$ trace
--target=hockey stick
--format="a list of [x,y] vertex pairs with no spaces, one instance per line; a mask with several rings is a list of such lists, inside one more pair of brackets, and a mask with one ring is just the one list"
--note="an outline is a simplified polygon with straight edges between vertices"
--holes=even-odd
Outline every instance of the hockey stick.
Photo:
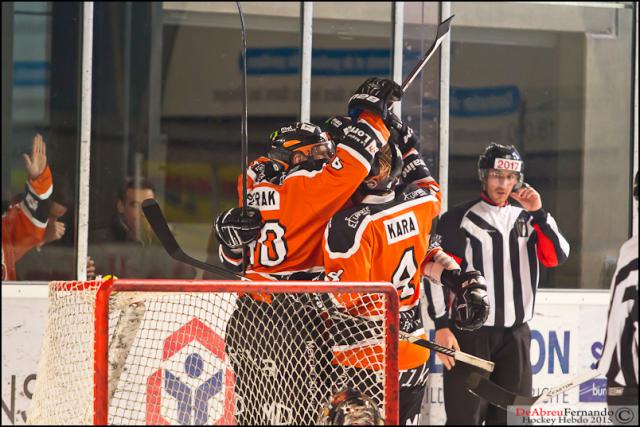
[[[456,360],[481,369],[487,372],[492,372],[494,368],[494,362],[479,358],[470,354],[464,352],[441,346],[428,340],[416,337],[404,332],[399,331],[399,335],[409,342],[428,348],[432,350],[452,357]],[[477,375],[479,374],[473,373]]]
[[242,77],[242,89],[243,93],[242,102],[241,139],[241,155],[243,203],[242,208],[242,212],[243,216],[246,215],[247,193],[247,178],[248,156],[248,110],[247,79],[247,68],[246,64],[247,60],[246,55],[247,44],[246,39],[246,32],[243,13],[239,2],[235,1],[240,18],[242,38],[242,46],[241,51],[243,72]]
[[518,395],[503,388],[477,373],[471,373],[467,380],[467,386],[470,392],[496,406],[506,410],[510,406],[532,406],[538,404],[544,403],[554,396],[578,386],[582,383],[600,375],[599,370],[590,370],[578,375],[555,387],[548,389],[546,392],[539,395],[530,397]]
[[237,278],[243,279],[243,276],[237,274],[220,267],[198,260],[186,254],[179,245],[174,237],[162,212],[156,200],[154,199],[145,199],[142,204],[142,209],[144,214],[163,247],[170,256],[178,261],[188,264],[207,271]]
[[442,42],[445,36],[449,33],[450,25],[454,15],[452,15],[438,25],[436,36],[434,41],[427,51],[424,57],[417,63],[409,74],[405,78],[401,85],[402,92],[404,93],[408,87],[422,70]]
[[[241,51],[243,71],[242,78],[242,86],[243,90],[242,105],[241,142],[241,156],[242,178],[242,216],[247,217],[247,179],[248,157],[248,105],[247,82],[247,50],[246,31],[243,12],[241,8],[240,3],[236,0],[236,4],[240,18],[242,38],[242,47]],[[242,248],[243,258],[244,258],[247,246],[243,245]],[[243,262],[243,275],[245,266]]]
[[[494,363],[469,354],[439,345],[429,340],[412,335],[399,329],[398,333],[401,340],[409,342],[452,357],[456,360],[478,368],[488,372],[492,372],[494,368]],[[306,300],[307,304],[322,312],[327,312],[330,316],[337,315],[348,321],[356,320],[362,324],[369,324],[373,327],[378,326],[375,321],[343,312],[332,303],[327,302],[317,295],[310,295]]]
[[[170,230],[163,214],[156,200],[154,199],[145,199],[142,204],[143,211],[154,232],[169,255],[173,258],[179,261],[196,267],[206,271],[228,275],[245,280],[246,278],[223,268],[198,260],[186,254],[180,247]],[[404,340],[452,357],[456,360],[475,366],[488,372],[493,372],[493,362],[487,361],[465,353],[444,347],[430,341],[412,335],[405,332],[399,331],[399,336]],[[363,322],[372,322],[372,321],[361,317],[349,315],[329,308],[323,302],[315,298],[311,305],[322,310],[327,310],[332,314],[336,314],[344,316],[351,320],[357,320]]]

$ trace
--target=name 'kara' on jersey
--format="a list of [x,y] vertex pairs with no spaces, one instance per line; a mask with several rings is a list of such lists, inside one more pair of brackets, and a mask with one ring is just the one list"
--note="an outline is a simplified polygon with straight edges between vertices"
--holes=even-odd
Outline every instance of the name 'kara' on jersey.
[[424,189],[411,185],[402,191],[385,196],[368,195],[362,204],[342,211],[334,216],[326,228],[324,244],[325,256],[325,273],[328,280],[351,281],[388,281],[394,284],[398,290],[402,312],[418,304],[418,300],[421,275],[420,267],[428,251],[432,220],[440,212],[440,199]]

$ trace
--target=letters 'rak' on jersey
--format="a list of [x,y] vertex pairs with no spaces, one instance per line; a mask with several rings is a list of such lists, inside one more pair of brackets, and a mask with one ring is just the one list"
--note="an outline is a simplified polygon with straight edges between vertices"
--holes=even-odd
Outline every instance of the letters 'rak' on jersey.
[[[402,331],[424,338],[424,333],[419,304],[419,294],[421,290],[422,264],[429,261],[440,248],[434,249],[429,247],[432,220],[440,213],[441,197],[437,183],[429,176],[419,176],[413,183],[386,195],[367,195],[361,204],[343,210],[334,216],[326,228],[323,243],[325,266],[325,280],[336,281],[356,281],[391,282],[397,287],[400,304],[400,327]],[[405,387],[423,383],[426,379],[429,350],[402,340],[399,345],[400,385]],[[374,360],[371,354],[382,354],[382,348],[365,340],[333,348],[335,364],[364,368],[361,361]],[[361,297],[343,294],[333,296],[334,303],[348,310],[349,314],[375,320],[383,319],[384,307],[372,298],[364,302]],[[404,164],[412,164],[411,159]]]
[[[263,226],[256,242],[250,245],[250,257],[245,276],[253,280],[287,280],[295,273],[320,274],[323,270],[321,242],[324,228],[331,216],[344,206],[369,172],[375,153],[389,139],[389,131],[378,115],[366,112],[361,115],[356,123],[350,125],[336,147],[336,155],[321,167],[303,163],[292,168],[276,182],[254,182],[248,194],[247,205],[261,210]],[[242,265],[242,257],[227,250],[220,244],[220,259],[226,267],[238,270]]]

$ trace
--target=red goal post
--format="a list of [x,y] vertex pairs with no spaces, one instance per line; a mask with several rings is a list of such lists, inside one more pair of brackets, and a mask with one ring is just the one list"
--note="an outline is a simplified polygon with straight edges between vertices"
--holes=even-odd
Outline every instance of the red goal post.
[[[49,314],[28,423],[157,424],[213,423],[228,424],[313,424],[333,394],[347,387],[359,390],[377,402],[386,424],[398,424],[398,300],[396,288],[387,283],[279,282],[124,279],[120,280],[77,282],[51,282],[49,289]],[[369,314],[361,306],[356,316],[336,303],[343,294],[364,302],[376,300],[378,310]],[[346,350],[359,354],[356,368],[337,362],[336,352]],[[272,301],[269,305],[248,295],[272,295]]]

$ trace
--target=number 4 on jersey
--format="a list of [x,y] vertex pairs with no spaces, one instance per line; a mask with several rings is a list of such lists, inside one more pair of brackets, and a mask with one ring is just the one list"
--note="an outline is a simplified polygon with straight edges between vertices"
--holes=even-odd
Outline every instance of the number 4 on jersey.
[[392,282],[401,293],[399,294],[400,302],[413,296],[415,292],[415,287],[413,283],[413,279],[417,270],[417,264],[415,260],[414,249],[415,248],[411,247],[406,249],[402,256],[398,265],[396,268],[392,277]]

